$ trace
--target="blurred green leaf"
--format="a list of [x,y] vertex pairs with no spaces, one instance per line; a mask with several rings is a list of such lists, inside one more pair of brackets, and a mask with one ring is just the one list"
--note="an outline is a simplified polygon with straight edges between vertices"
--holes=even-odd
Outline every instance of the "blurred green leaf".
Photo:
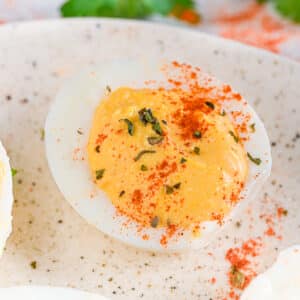
[[268,2],[272,2],[277,10],[280,14],[295,22],[300,22],[300,0],[256,0],[258,4],[259,3],[262,4]]
[[149,15],[157,13],[157,14],[166,15],[170,13],[174,8],[178,6],[183,9],[192,8],[194,7],[194,0],[68,0],[61,8],[61,12],[62,16],[67,17],[94,16],[112,17],[129,18],[143,18]]
[[275,6],[280,13],[285,16],[291,20],[296,22],[300,22],[300,0],[273,0]]

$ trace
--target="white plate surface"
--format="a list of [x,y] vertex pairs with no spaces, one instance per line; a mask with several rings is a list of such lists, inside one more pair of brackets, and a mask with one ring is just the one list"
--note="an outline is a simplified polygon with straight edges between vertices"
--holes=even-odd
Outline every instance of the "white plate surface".
[[[256,272],[261,272],[273,262],[279,250],[300,242],[299,228],[300,224],[300,141],[299,136],[300,112],[300,65],[264,52],[191,31],[144,23],[103,20],[70,20],[7,25],[0,28],[0,137],[9,153],[12,165],[20,171],[15,178],[15,200],[13,233],[7,244],[7,248],[0,262],[0,286],[28,283],[50,285],[69,286],[100,293],[114,299],[222,299],[228,292],[227,273],[230,267],[225,258],[226,251],[250,238],[261,237],[263,244],[253,266]],[[211,244],[206,249],[178,254],[156,254],[134,249],[106,236],[84,221],[61,196],[48,170],[41,133],[50,103],[65,80],[86,66],[94,65],[108,59],[142,57],[146,55],[158,55],[164,58],[191,62],[225,82],[229,83],[251,103],[265,123],[273,146],[273,165],[272,176],[255,202],[249,207]],[[265,221],[269,216],[274,222],[275,237],[266,234],[269,224]],[[277,218],[277,207],[285,207],[289,215]]]

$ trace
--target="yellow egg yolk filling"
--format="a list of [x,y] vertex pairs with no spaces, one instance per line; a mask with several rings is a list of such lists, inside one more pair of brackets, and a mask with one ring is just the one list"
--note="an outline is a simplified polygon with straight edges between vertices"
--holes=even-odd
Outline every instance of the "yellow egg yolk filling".
[[180,89],[168,90],[136,89],[123,87],[116,90],[100,102],[94,116],[87,147],[89,164],[93,178],[98,187],[105,192],[118,211],[142,225],[156,227],[174,225],[181,228],[188,228],[205,221],[217,220],[229,213],[238,200],[248,174],[248,165],[246,153],[232,123],[217,104],[201,99],[197,101],[189,99],[188,93]]

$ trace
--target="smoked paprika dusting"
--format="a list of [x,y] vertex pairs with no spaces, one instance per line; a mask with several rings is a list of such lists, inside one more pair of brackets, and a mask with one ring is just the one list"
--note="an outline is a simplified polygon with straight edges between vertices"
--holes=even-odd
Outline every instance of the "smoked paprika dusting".
[[[93,175],[95,170],[106,169],[102,179],[95,182],[107,195],[120,214],[137,223],[140,228],[165,228],[160,240],[161,246],[166,246],[170,238],[179,235],[184,230],[195,231],[202,222],[213,221],[221,225],[224,218],[241,199],[240,194],[248,175],[248,159],[242,143],[248,139],[249,121],[250,117],[238,111],[228,111],[224,115],[224,110],[227,104],[233,101],[245,106],[244,100],[227,85],[216,84],[214,80],[203,74],[199,68],[177,62],[173,62],[162,69],[168,83],[168,87],[157,87],[157,83],[150,80],[144,85],[148,88],[138,89],[123,87],[109,93],[96,110],[88,144],[88,160]],[[141,231],[141,235],[144,240],[150,238]],[[238,138],[234,140],[230,132],[234,132]],[[130,120],[126,125],[119,120]]]
[[262,242],[260,237],[255,239],[250,239],[246,241],[239,247],[232,248],[228,249],[226,255],[226,259],[230,264],[230,268],[228,272],[228,279],[230,286],[230,291],[227,299],[239,299],[239,294],[235,291],[245,289],[254,277],[257,275],[253,267],[253,258],[259,255],[260,248],[262,247]]

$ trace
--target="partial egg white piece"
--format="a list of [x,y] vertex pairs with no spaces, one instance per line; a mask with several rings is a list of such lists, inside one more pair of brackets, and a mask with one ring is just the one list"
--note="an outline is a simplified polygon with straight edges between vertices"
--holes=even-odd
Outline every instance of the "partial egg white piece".
[[1,256],[7,240],[12,230],[12,217],[13,195],[13,188],[11,168],[9,163],[9,159],[5,150],[0,140],[0,256]]
[[280,253],[275,263],[265,272],[257,276],[246,289],[241,297],[241,300],[300,300],[300,245],[296,245],[285,250]]
[[20,300],[18,299],[27,300],[86,300],[109,300],[102,296],[95,294],[85,292],[74,289],[68,288],[64,288],[45,286],[18,286],[20,287],[0,288],[0,299],[11,300]]
[[[200,224],[201,236],[196,239],[189,230],[178,236],[171,238],[166,246],[162,246],[159,242],[165,229],[157,228],[151,228],[145,229],[141,232],[137,232],[138,224],[116,213],[116,209],[107,197],[93,182],[88,165],[86,148],[95,110],[101,100],[107,93],[107,86],[114,90],[122,86],[137,88],[144,88],[146,80],[154,80],[168,89],[169,83],[160,68],[167,62],[150,59],[144,60],[122,60],[104,63],[92,69],[86,69],[65,83],[59,92],[50,109],[45,126],[45,135],[46,151],[50,169],[59,188],[66,199],[83,218],[103,232],[130,245],[149,250],[160,251],[168,250],[175,251],[183,249],[204,247],[213,237],[215,233],[222,228],[215,221],[207,222]],[[251,115],[250,123],[255,123],[256,130],[245,144],[246,151],[255,157],[261,158],[261,164],[258,166],[249,161],[249,177],[242,193],[243,200],[233,209],[231,214],[226,218],[225,223],[244,205],[253,199],[270,173],[271,167],[271,156],[270,145],[267,133],[263,124],[253,109],[243,100],[240,104],[233,100],[226,103],[224,107],[225,111],[238,110]],[[199,83],[207,81],[208,75],[201,72]],[[224,84],[214,79],[211,84],[221,86]],[[148,234],[150,238],[146,240],[142,238],[142,234]]]

